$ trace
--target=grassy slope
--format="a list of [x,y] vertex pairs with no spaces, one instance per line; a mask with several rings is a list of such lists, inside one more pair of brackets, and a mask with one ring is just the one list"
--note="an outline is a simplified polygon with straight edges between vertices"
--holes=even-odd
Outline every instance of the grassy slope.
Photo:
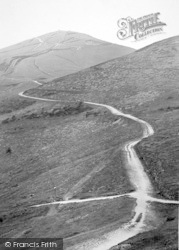
[[[0,168],[2,173],[0,183],[2,192],[0,197],[1,201],[0,212],[0,228],[1,236],[36,236],[36,229],[40,219],[45,226],[41,226],[39,234],[43,237],[50,223],[47,219],[49,208],[39,209],[30,209],[31,205],[56,199],[63,199],[65,194],[69,197],[85,197],[127,192],[132,189],[126,177],[126,173],[123,167],[122,156],[120,151],[122,143],[127,139],[134,138],[135,134],[130,133],[130,129],[135,128],[140,135],[140,127],[126,121],[121,123],[120,133],[118,125],[112,125],[117,120],[104,111],[96,109],[93,113],[87,113],[88,109],[80,111],[73,104],[69,107],[62,108],[66,103],[66,98],[58,107],[63,109],[61,114],[52,115],[53,105],[42,102],[38,102],[18,97],[18,93],[37,85],[27,78],[38,78],[43,82],[45,78],[65,75],[89,66],[133,51],[132,49],[110,44],[85,35],[69,32],[62,34],[57,32],[43,37],[44,44],[40,44],[37,38],[8,48],[1,51],[1,60],[0,71],[7,76],[0,79],[0,120],[3,121],[1,128],[1,159]],[[58,233],[58,237],[72,235],[77,231],[87,231],[118,221],[122,222],[130,220],[132,203],[131,199],[120,203],[122,217],[120,219],[117,212],[107,217],[106,221],[101,220],[99,214],[104,212],[102,207],[104,203],[96,204],[96,213],[90,214],[89,229],[81,226],[82,221],[77,220],[77,229],[72,221],[67,226],[72,228],[70,232],[66,231],[65,227]],[[54,224],[54,218],[61,217],[61,210],[56,207],[56,213],[51,218],[51,224]],[[71,206],[63,216],[68,218],[72,213],[75,207]],[[44,74],[33,64],[38,64],[43,71],[53,71],[52,75]],[[59,40],[63,43],[62,48],[54,48]],[[108,214],[112,207],[109,202],[105,208]],[[10,145],[12,154],[5,152]],[[58,226],[65,223],[59,219]],[[50,230],[48,236],[55,235]],[[129,129],[127,138],[125,128]],[[126,211],[123,204],[129,206]],[[78,61],[77,68],[73,63]],[[114,135],[110,132],[114,127]],[[110,183],[104,185],[109,178]],[[28,226],[23,223],[28,221]],[[71,98],[74,93],[70,92]],[[52,189],[55,184],[56,190]],[[116,134],[121,134],[116,138]],[[88,216],[88,211],[84,209]]]
[[[131,211],[134,204],[132,200],[128,199],[123,199],[119,201],[108,202],[97,202],[81,205],[68,205],[63,208],[57,206],[54,211],[46,207],[39,209],[30,208],[31,205],[63,199],[66,194],[70,197],[77,197],[81,198],[130,192],[131,188],[123,165],[121,149],[124,142],[135,137],[136,133],[141,134],[140,126],[127,120],[122,120],[112,116],[110,113],[100,108],[92,109],[84,105],[80,106],[74,104],[63,106],[60,104],[42,104],[41,108],[37,107],[35,111],[25,112],[15,116],[14,121],[7,121],[1,125],[1,149],[0,153],[1,157],[1,175],[0,184],[2,192],[0,197],[1,203],[0,214],[1,222],[0,231],[2,236],[12,237],[23,236],[33,237],[34,236],[54,236],[54,230],[57,237],[67,237],[77,234],[88,232],[87,236],[82,237],[89,237],[90,232],[106,225],[114,227],[119,226],[119,224],[129,220],[131,216]],[[10,145],[12,153],[5,152]],[[59,113],[53,114],[59,109]],[[52,189],[56,185],[56,190]],[[23,223],[28,220],[28,224]]]
[[[120,204],[116,206],[109,203],[90,204],[90,207],[84,205],[76,210],[75,206],[71,206],[62,211],[60,206],[54,209],[43,208],[35,210],[28,207],[32,204],[52,200],[56,198],[61,199],[66,194],[83,198],[88,196],[127,192],[131,189],[127,180],[125,170],[122,166],[122,156],[119,150],[125,141],[135,137],[141,133],[140,127],[135,123],[125,120],[120,120],[120,126],[115,122],[116,118],[111,116],[102,109],[72,113],[62,116],[47,116],[31,119],[19,113],[15,120],[1,125],[1,178],[1,187],[4,191],[1,195],[1,228],[2,235],[11,236],[26,236],[42,235],[50,236],[57,232],[57,236],[68,237],[85,231],[89,233],[91,230],[111,224],[115,227],[115,222],[121,223],[129,220],[131,208],[134,204],[129,200],[119,200]],[[169,198],[177,198],[176,186],[177,178],[176,174],[178,145],[176,140],[179,115],[178,110],[178,36],[152,45],[142,50],[122,58],[111,61],[56,80],[37,89],[27,92],[35,96],[44,96],[50,98],[57,98],[62,101],[64,106],[67,101],[85,100],[110,104],[145,120],[152,124],[156,132],[154,136],[143,141],[138,147],[138,153],[144,162],[146,170],[150,176],[158,195]],[[169,231],[176,236],[176,219],[173,223],[168,222],[156,232],[139,236],[134,241],[137,246],[141,245],[144,249],[163,249],[161,238],[154,234],[158,234],[169,237],[173,237]],[[162,205],[160,213],[165,217],[168,209],[169,215],[173,213],[170,208]],[[4,110],[8,110],[14,105],[4,102]],[[10,144],[12,148],[12,154],[7,154],[6,149]],[[104,209],[107,218],[101,220]],[[64,218],[70,218],[70,222],[64,224]],[[48,109],[54,108],[49,104],[44,107]],[[53,183],[57,188],[56,192],[52,189]],[[95,206],[95,213],[91,214],[92,207]],[[33,106],[41,109],[44,105],[39,106]],[[29,221],[27,227],[23,222]],[[170,165],[170,171],[168,167],[167,160]],[[166,248],[171,246],[171,241]],[[155,239],[150,242],[149,238]],[[159,208],[154,204],[156,210]],[[111,209],[115,212],[111,214]],[[174,245],[176,240],[174,236]]]
[[[178,99],[179,87],[178,89],[179,71],[179,57],[177,52],[179,48],[179,37],[174,37],[154,44],[134,53],[122,58],[116,59],[65,77],[58,79],[35,90],[31,89],[27,94],[43,97],[53,98],[61,100],[75,100],[90,101],[114,105],[145,120],[152,124],[156,133],[151,137],[142,142],[138,148],[142,149],[141,147],[145,145],[142,152],[150,147],[151,152],[147,152],[145,158],[148,163],[147,154],[155,153],[158,143],[160,147],[160,154],[156,153],[155,158],[158,157],[158,163],[160,166],[156,171],[163,167],[163,175],[168,176],[167,164],[159,161],[163,154],[163,162],[166,156],[172,165],[172,173],[175,173],[177,165],[177,160],[178,145],[175,139],[177,135],[178,110],[179,108]],[[176,175],[174,175],[173,183],[171,188],[174,193],[169,195],[167,190],[161,192],[168,197],[176,195],[175,179]],[[158,183],[151,173],[151,177],[158,187]],[[150,169],[152,167],[150,163],[145,167]],[[164,177],[163,185],[168,184]],[[151,143],[153,147],[147,146],[147,143]],[[69,92],[73,90],[73,95]],[[166,150],[171,151],[169,154]]]
[[[137,148],[139,155],[144,162],[146,170],[149,175],[157,193],[160,197],[173,198],[177,198],[177,191],[176,186],[178,179],[177,172],[178,162],[178,151],[179,145],[176,139],[178,135],[179,109],[178,99],[179,89],[178,85],[179,79],[179,37],[174,37],[152,45],[125,57],[113,60],[108,62],[60,79],[58,79],[38,89],[37,96],[46,96],[65,100],[65,98],[98,102],[114,105],[116,107],[122,107],[124,111],[135,115],[149,122],[154,127],[155,135],[141,142]],[[176,235],[177,228],[176,221],[172,224],[166,224],[159,229],[156,233],[169,237],[174,237],[169,233],[170,229]],[[164,249],[160,237],[155,237],[154,240],[147,245],[144,240],[147,249]],[[176,236],[172,246],[170,240],[165,249],[174,249],[176,242]],[[78,91],[72,96],[61,91],[68,90]],[[150,237],[151,233],[139,237]],[[36,94],[32,89],[29,94]],[[170,205],[166,209],[170,211]]]

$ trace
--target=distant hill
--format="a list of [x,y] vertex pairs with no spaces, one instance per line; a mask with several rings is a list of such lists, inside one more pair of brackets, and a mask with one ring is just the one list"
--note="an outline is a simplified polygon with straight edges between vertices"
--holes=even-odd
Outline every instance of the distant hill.
[[[80,72],[69,75],[62,78],[57,78],[40,88],[38,90],[42,93],[47,88],[53,88],[56,92],[62,89],[72,90],[76,89],[88,93],[94,90],[93,97],[94,101],[99,101],[99,96],[103,103],[110,102],[114,103],[119,101],[122,106],[126,106],[129,102],[128,98],[132,96],[138,96],[140,92],[153,91],[159,91],[159,93],[168,89],[171,91],[175,90],[178,86],[179,51],[179,36],[170,38],[151,44],[151,45],[136,51],[128,55],[108,61],[80,71]],[[83,97],[85,100],[89,100],[89,96],[81,96],[79,98]],[[140,98],[136,98],[135,103],[140,102]],[[130,102],[134,105],[134,100]],[[38,92],[36,88],[34,92]],[[148,101],[144,97],[144,101]],[[100,91],[102,94],[98,95]],[[94,98],[96,94],[97,99]],[[58,98],[55,96],[51,98]]]
[[67,31],[58,31],[31,39],[9,47],[0,50],[0,76],[17,77],[21,77],[33,79],[52,79],[56,77],[64,76],[103,62],[128,54],[134,51],[134,49],[127,47],[114,44],[97,39],[85,34]]

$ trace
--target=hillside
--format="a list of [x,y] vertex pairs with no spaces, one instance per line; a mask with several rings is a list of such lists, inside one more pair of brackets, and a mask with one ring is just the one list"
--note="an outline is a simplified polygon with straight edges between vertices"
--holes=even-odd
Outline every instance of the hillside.
[[67,31],[58,31],[31,39],[9,47],[0,50],[0,76],[5,76],[9,78],[19,78],[42,79],[51,79],[70,74],[100,63],[106,61],[125,55],[134,51],[134,49],[110,43],[91,37],[91,36],[79,33]]
[[[178,180],[177,171],[179,163],[178,155],[179,149],[178,134],[179,112],[179,73],[179,35],[153,44],[128,55],[105,62],[66,76],[53,78],[53,81],[47,77],[43,86],[35,87],[25,92],[26,95],[51,99],[58,99],[60,103],[50,103],[27,99],[17,96],[22,86],[18,83],[15,96],[10,100],[5,99],[0,109],[2,122],[0,139],[2,143],[0,152],[1,160],[1,178],[0,183],[2,191],[1,196],[1,236],[14,237],[64,237],[67,248],[90,238],[99,238],[108,232],[118,228],[134,216],[131,212],[135,205],[135,200],[127,197],[110,201],[52,206],[35,209],[30,207],[31,205],[69,198],[81,198],[120,194],[133,191],[133,187],[130,185],[124,162],[124,143],[140,136],[142,132],[140,124],[125,118],[121,118],[111,115],[106,109],[91,107],[83,103],[87,101],[108,104],[144,120],[151,124],[155,132],[153,136],[145,139],[137,145],[136,150],[154,187],[154,196],[166,199],[177,199],[177,184]],[[157,214],[157,220],[147,222],[155,229],[126,241],[130,245],[130,249],[157,250],[177,249],[177,211],[175,205],[160,204],[152,203],[152,210]],[[119,245],[112,249],[120,249]],[[12,153],[7,150],[10,146]]]
[[[164,133],[164,127],[168,125],[168,129],[171,128],[169,124],[175,126],[173,119],[176,121],[179,107],[178,99],[179,89],[178,80],[179,82],[179,37],[177,36],[153,44],[145,48],[135,52],[122,58],[115,59],[110,61],[62,78],[56,79],[44,85],[26,92],[27,95],[51,98],[63,101],[68,100],[68,101],[72,100],[89,101],[110,104],[119,108],[121,108],[126,112],[132,113],[150,122],[156,130],[156,137],[160,135],[157,132]],[[170,133],[170,141],[171,139],[171,135],[174,131],[173,129]],[[166,192],[167,194],[171,188],[167,188]],[[155,138],[148,138],[149,142]],[[168,120],[166,118],[171,116],[172,118]],[[176,169],[176,163],[172,168]],[[69,93],[73,90],[73,94]],[[178,158],[174,157],[175,161]]]
[[[46,97],[63,101],[68,100],[74,100],[89,101],[109,104],[115,107],[120,108],[126,113],[130,113],[148,122],[154,127],[155,135],[142,141],[137,147],[137,151],[155,188],[156,196],[171,199],[177,199],[178,193],[178,179],[177,170],[179,163],[179,144],[177,139],[178,135],[179,111],[179,98],[178,100],[179,91],[179,35],[153,44],[124,57],[115,59],[98,65],[74,74],[54,80],[41,87],[27,91],[26,94],[33,96]],[[152,249],[168,249],[172,246],[174,250],[177,245],[176,239],[177,229],[177,210],[171,206],[158,206],[153,204],[155,209],[163,219],[160,223],[160,229],[152,234],[143,235],[139,236],[139,242],[135,242],[133,249],[137,249],[138,245],[143,249],[147,249],[152,244]],[[172,214],[172,223],[166,218]],[[166,234],[169,241],[162,241]],[[74,91],[72,96],[69,91]],[[144,241],[143,237],[148,237]],[[129,240],[130,244],[132,244],[132,240]]]

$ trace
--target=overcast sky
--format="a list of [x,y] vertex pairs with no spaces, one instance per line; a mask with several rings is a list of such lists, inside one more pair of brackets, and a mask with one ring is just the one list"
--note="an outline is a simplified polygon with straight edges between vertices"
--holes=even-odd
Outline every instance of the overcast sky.
[[[88,34],[97,38],[114,43],[132,47],[138,49],[156,41],[164,39],[172,36],[179,35],[179,16],[178,12],[179,8],[179,0],[0,0],[0,48],[6,47],[13,44],[54,31],[61,30],[70,30]],[[132,38],[125,40],[119,40],[116,35],[118,30],[117,23],[118,19],[127,17],[138,18],[155,12],[161,12],[159,19],[168,25],[164,27],[164,33],[151,36],[144,40],[135,42]]]

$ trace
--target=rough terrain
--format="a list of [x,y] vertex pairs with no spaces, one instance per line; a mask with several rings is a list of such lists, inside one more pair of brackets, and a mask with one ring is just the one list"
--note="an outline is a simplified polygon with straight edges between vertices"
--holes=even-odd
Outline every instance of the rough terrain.
[[[136,149],[145,166],[146,171],[155,189],[156,197],[171,199],[177,199],[177,174],[179,145],[177,141],[179,116],[178,109],[179,55],[178,57],[179,37],[174,37],[154,44],[124,57],[113,60],[52,81],[47,82],[42,86],[26,91],[26,95],[52,99],[58,99],[62,102],[58,108],[53,104],[29,100],[24,100],[19,97],[15,97],[17,108],[9,101],[4,101],[4,107],[1,111],[4,120],[1,126],[1,156],[2,160],[1,171],[3,173],[1,183],[4,191],[1,195],[3,202],[1,213],[3,235],[14,236],[21,231],[23,235],[32,236],[37,233],[47,236],[53,235],[66,237],[77,235],[71,238],[71,242],[96,235],[129,221],[132,216],[131,211],[135,205],[132,199],[123,198],[115,202],[120,204],[100,203],[80,207],[73,205],[66,207],[51,208],[45,207],[38,210],[29,209],[29,205],[55,199],[63,199],[67,193],[72,197],[84,198],[88,197],[128,192],[132,191],[126,172],[123,157],[123,146],[125,142],[141,135],[141,129],[138,124],[127,119],[117,119],[102,109],[83,106],[83,101],[89,101],[108,104],[134,115],[148,122],[154,127],[155,135],[142,141]],[[158,205],[153,202],[153,206],[159,217],[158,229],[143,234],[131,239],[127,242],[129,249],[176,249],[177,243],[177,216],[176,205]],[[26,228],[22,226],[27,217],[30,226]],[[24,102],[24,108],[19,110],[19,103]],[[69,218],[70,222],[66,224],[62,218]],[[12,147],[12,152],[8,153],[7,148]],[[26,110],[31,107],[28,114]],[[7,211],[7,206],[12,208]],[[91,210],[96,211],[91,215]]]

